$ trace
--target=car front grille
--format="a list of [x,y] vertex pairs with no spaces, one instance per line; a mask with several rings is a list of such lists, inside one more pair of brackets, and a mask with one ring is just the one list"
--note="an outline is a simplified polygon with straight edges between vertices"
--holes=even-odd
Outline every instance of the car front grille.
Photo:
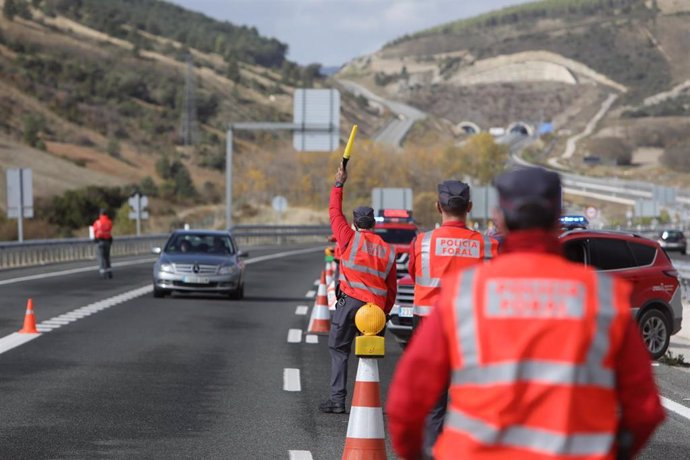
[[398,278],[403,278],[408,272],[409,258],[409,254],[410,253],[406,252],[396,254],[396,272]]
[[198,271],[194,272],[194,264],[173,264],[174,266],[175,272],[179,273],[202,274],[213,274],[217,273],[218,269],[218,265],[198,265]]
[[408,285],[399,285],[396,298],[396,303],[400,305],[412,305],[414,300],[414,284]]
[[181,281],[173,281],[173,286],[179,287],[194,288],[214,288],[218,286],[218,283],[213,282],[209,283],[188,283]]

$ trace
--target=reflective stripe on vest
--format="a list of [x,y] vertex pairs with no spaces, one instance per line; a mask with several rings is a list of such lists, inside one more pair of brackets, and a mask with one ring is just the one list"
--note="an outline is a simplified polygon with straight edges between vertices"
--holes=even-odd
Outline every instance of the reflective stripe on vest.
[[421,251],[421,264],[422,276],[415,279],[415,283],[421,286],[433,288],[440,287],[441,278],[431,278],[431,264],[430,257],[432,237],[434,232],[432,231],[424,234]]
[[357,253],[360,249],[359,244],[361,237],[361,233],[357,232],[356,233],[352,243],[353,244],[349,260],[342,260],[341,263],[346,267],[350,269],[377,276],[385,280],[390,272],[395,261],[395,251],[389,247],[389,259],[384,273],[364,265],[360,265],[355,263]]
[[492,241],[490,237],[485,235],[483,237],[485,245],[484,248],[484,259],[487,260],[491,260],[492,258]]
[[365,285],[364,283],[346,281],[350,286],[356,288],[364,290],[378,296],[386,296],[387,294],[387,290],[383,289],[384,290]]
[[[594,336],[584,364],[574,364],[541,360],[503,361],[499,363],[480,364],[479,335],[473,295],[475,287],[476,269],[472,268],[460,274],[460,287],[455,303],[456,332],[460,348],[461,369],[453,369],[451,386],[473,385],[482,386],[508,385],[520,382],[529,382],[577,386],[592,386],[610,390],[615,389],[615,376],[613,371],[604,367],[603,362],[610,349],[609,329],[617,313],[613,305],[613,280],[606,275],[597,274],[597,299],[598,305]],[[503,428],[498,428],[478,419],[469,416],[451,405],[444,426],[464,433],[482,443],[509,447],[533,449],[555,455],[607,455],[612,449],[614,438],[610,432],[586,434],[569,435],[541,429],[515,425]],[[582,306],[582,316],[584,319],[584,306]]]
[[446,425],[465,433],[479,442],[484,444],[508,447],[529,449],[555,455],[598,455],[605,456],[610,452],[614,442],[614,436],[610,434],[582,434],[566,435],[539,429],[517,426],[500,429],[486,423],[479,419],[471,417],[461,411],[451,407],[446,416]]

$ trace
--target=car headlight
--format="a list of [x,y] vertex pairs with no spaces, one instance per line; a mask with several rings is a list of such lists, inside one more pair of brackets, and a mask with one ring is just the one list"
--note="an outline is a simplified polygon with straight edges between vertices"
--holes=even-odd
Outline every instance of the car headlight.
[[164,263],[160,265],[160,271],[163,272],[170,273],[174,273],[174,269],[172,264],[168,263]]
[[233,274],[237,272],[238,268],[236,265],[232,265],[228,266],[221,266],[218,273],[221,275]]

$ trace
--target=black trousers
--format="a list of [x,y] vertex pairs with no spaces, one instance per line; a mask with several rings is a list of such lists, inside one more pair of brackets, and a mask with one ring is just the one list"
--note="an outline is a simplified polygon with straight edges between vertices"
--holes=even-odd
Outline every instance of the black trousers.
[[103,276],[109,275],[111,271],[110,252],[112,241],[110,240],[102,240],[98,240],[99,269],[100,274]]
[[366,303],[348,296],[343,296],[338,299],[335,311],[331,320],[331,328],[329,334],[328,342],[331,358],[331,394],[330,399],[335,403],[345,404],[347,393],[346,385],[347,385],[348,362],[351,351],[352,343],[358,332],[354,322],[354,317],[359,309]]

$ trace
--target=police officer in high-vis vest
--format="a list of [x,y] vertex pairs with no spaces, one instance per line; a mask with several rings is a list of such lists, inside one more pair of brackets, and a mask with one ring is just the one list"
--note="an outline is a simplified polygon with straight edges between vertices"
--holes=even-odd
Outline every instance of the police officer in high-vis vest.
[[395,262],[395,249],[389,245],[373,232],[375,221],[373,209],[369,207],[359,207],[354,210],[353,217],[354,231],[349,225],[342,211],[343,187],[347,179],[347,174],[341,164],[336,175],[336,182],[331,191],[329,209],[331,225],[340,253],[340,274],[339,297],[332,319],[328,342],[331,356],[331,394],[329,399],[320,404],[319,409],[327,413],[345,413],[345,405],[348,362],[352,343],[357,332],[354,322],[354,317],[359,308],[367,303],[375,304],[388,314],[394,303],[397,290],[397,282]]
[[665,417],[652,374],[649,356],[630,311],[631,288],[626,281],[564,259],[557,235],[562,200],[559,175],[536,167],[505,173],[494,180],[500,196],[497,223],[506,235],[502,253],[493,261],[464,270],[444,280],[439,302],[420,326],[397,367],[389,392],[386,408],[392,444],[398,455],[405,459],[421,459],[424,418],[450,380],[450,400],[443,430],[433,450],[435,460],[456,459],[563,459],[576,460],[614,459],[618,454],[636,455]]
[[[438,195],[436,207],[442,218],[441,226],[431,231],[419,234],[411,248],[409,271],[414,283],[414,314],[413,323],[416,330],[421,319],[429,314],[438,300],[441,288],[442,277],[490,259],[496,256],[498,245],[496,241],[466,226],[467,213],[472,209],[472,204],[469,185],[458,180],[447,180],[437,185]],[[447,405],[447,395],[445,391],[436,405],[429,414],[425,429],[424,442],[425,450],[431,450],[442,428]]]

